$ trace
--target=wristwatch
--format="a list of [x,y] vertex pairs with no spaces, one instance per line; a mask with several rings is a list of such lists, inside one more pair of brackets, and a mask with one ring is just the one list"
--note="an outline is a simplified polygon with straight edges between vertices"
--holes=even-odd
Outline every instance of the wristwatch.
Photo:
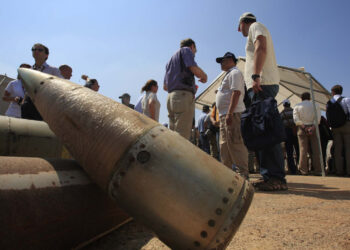
[[258,74],[253,74],[251,77],[253,80],[254,81],[258,78],[260,78],[260,75]]

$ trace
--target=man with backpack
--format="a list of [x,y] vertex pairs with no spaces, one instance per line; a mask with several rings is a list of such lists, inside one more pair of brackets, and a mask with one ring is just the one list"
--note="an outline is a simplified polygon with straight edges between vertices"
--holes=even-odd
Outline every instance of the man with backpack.
[[296,126],[293,119],[293,110],[290,106],[290,101],[287,99],[283,101],[284,110],[280,113],[283,122],[286,134],[285,146],[287,157],[287,163],[290,174],[294,174],[293,175],[297,174],[296,162],[295,163],[294,155],[294,151],[296,152],[297,158],[296,160],[298,163],[299,157],[299,148],[298,141],[296,133]]
[[[248,90],[247,94],[252,101],[263,101],[270,98],[275,98],[279,90],[279,84],[280,78],[275,56],[271,34],[265,26],[257,21],[256,17],[252,13],[246,12],[240,16],[238,30],[245,37],[247,37],[246,46],[246,59],[244,77],[245,82]],[[256,189],[264,191],[269,191],[288,190],[287,183],[285,178],[284,161],[282,148],[279,142],[263,148],[256,151],[256,155],[260,166],[260,173],[263,179],[253,183]],[[278,111],[276,109],[277,116],[280,118]]]
[[332,98],[327,104],[327,108],[326,113],[328,122],[332,128],[334,148],[335,166],[337,175],[341,176],[345,175],[344,172],[344,161],[343,154],[345,155],[346,169],[346,175],[350,177],[350,98],[345,98],[341,96],[343,89],[341,85],[336,85],[331,88]]

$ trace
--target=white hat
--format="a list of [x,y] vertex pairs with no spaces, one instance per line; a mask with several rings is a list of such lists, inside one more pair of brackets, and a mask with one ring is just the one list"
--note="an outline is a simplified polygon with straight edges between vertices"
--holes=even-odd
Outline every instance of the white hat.
[[240,31],[240,24],[243,19],[250,19],[256,21],[256,17],[250,12],[246,12],[242,14],[239,19],[238,31]]

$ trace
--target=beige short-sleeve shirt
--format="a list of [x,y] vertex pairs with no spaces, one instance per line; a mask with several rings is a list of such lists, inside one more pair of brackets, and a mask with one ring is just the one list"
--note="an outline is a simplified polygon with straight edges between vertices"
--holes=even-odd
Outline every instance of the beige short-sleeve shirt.
[[252,83],[253,81],[251,77],[254,73],[253,71],[254,67],[254,52],[255,48],[254,44],[258,36],[262,35],[262,36],[266,37],[266,42],[267,50],[266,59],[263,67],[260,73],[261,79],[261,84],[266,85],[279,84],[280,78],[275,56],[275,54],[272,39],[270,34],[266,27],[260,23],[256,22],[251,24],[249,30],[246,46],[246,58],[244,78],[248,89],[252,87]]

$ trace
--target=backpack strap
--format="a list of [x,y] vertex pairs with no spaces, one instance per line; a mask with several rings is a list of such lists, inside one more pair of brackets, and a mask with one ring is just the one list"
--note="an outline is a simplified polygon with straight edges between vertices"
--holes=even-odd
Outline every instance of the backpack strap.
[[343,97],[341,96],[337,99],[336,103],[337,101],[340,105],[341,103],[341,102],[343,99]]

